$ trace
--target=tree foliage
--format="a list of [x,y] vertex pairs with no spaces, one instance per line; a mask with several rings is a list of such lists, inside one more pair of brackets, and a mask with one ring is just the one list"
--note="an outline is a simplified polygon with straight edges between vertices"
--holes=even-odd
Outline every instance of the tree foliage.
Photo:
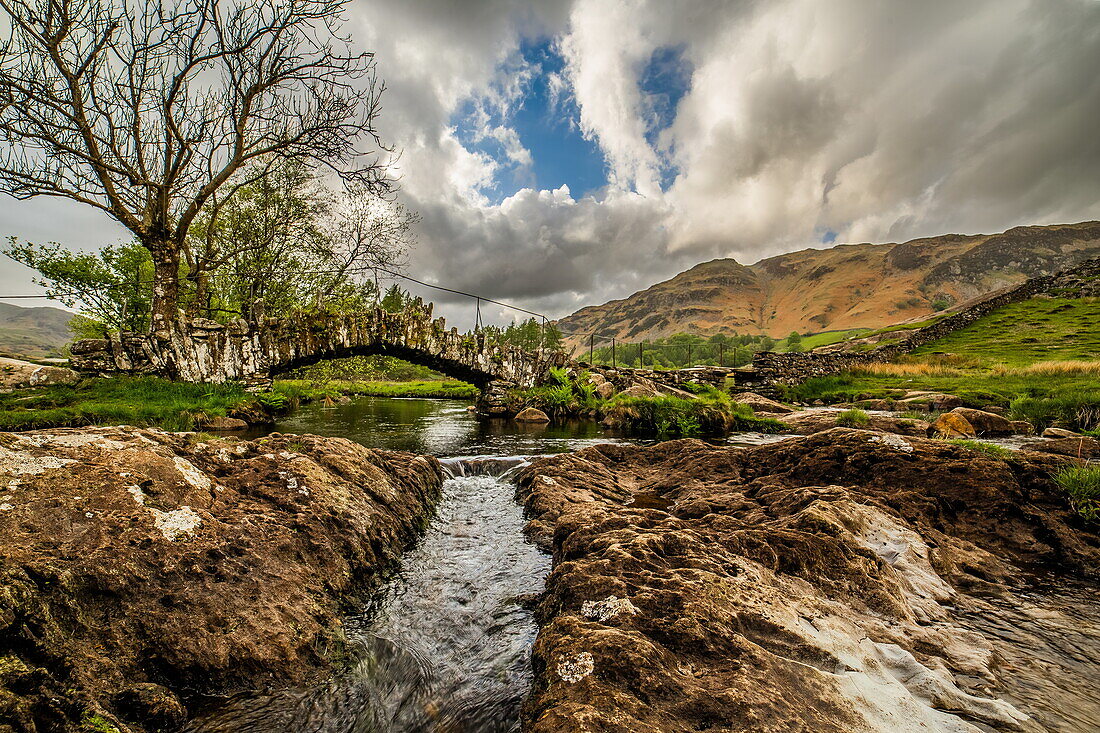
[[[267,314],[284,314],[296,311],[353,312],[375,304],[374,268],[397,268],[411,243],[411,227],[416,217],[401,206],[376,196],[354,196],[345,190],[331,191],[300,165],[268,168],[264,176],[250,176],[249,184],[237,187],[233,197],[203,212],[187,237],[180,266],[180,303],[190,315],[223,322],[239,317],[254,323]],[[49,294],[79,310],[98,326],[91,331],[143,331],[149,329],[153,295],[153,261],[149,251],[137,242],[108,246],[96,253],[74,253],[55,243],[36,245],[11,239],[4,253],[39,272],[36,282],[46,287]]]
[[152,257],[154,286],[151,308],[154,331],[171,332],[178,317],[180,261],[191,226],[217,197],[232,198],[233,189],[253,182],[243,171],[265,171],[269,164],[288,161],[331,168],[356,185],[377,193],[386,187],[385,167],[376,159],[362,157],[364,141],[377,152],[382,147],[373,126],[382,89],[372,54],[354,52],[339,30],[347,0],[254,0],[245,3],[210,0],[0,0],[6,38],[0,40],[0,191],[21,199],[42,196],[67,198],[103,210],[129,230]]

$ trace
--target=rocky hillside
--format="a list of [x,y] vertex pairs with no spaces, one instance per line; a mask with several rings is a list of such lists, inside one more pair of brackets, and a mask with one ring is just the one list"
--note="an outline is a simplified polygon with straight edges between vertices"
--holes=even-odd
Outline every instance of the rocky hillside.
[[56,308],[48,307],[26,308],[5,303],[0,303],[0,354],[5,354],[33,358],[59,356],[62,348],[72,340],[69,323],[73,316],[71,312]]
[[1100,254],[1100,221],[1077,224],[1019,227],[995,235],[945,235],[896,244],[858,244],[806,250],[777,256],[747,266],[727,258],[704,263],[627,298],[582,309],[558,322],[563,331],[594,332],[629,340],[665,337],[682,331],[708,335],[737,332],[782,337],[793,331],[804,333],[861,328],[879,328],[909,320],[925,318],[942,309],[1034,276],[1054,272]]

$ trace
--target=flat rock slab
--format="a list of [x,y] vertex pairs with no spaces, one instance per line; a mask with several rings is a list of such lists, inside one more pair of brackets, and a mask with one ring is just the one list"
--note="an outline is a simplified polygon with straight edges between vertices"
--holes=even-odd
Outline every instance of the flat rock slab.
[[0,389],[6,390],[53,385],[73,384],[80,380],[79,374],[71,369],[53,366],[46,366],[12,358],[0,357]]
[[421,529],[440,491],[443,470],[435,459],[369,449],[345,439],[273,434],[261,440],[211,439],[129,427],[0,434],[0,651],[0,681],[0,730],[87,732],[82,720],[95,715],[124,733],[177,728],[193,695],[209,695],[276,684],[302,683],[323,674],[329,662],[325,652],[340,654],[340,601],[373,584]]
[[[1007,596],[1026,576],[1016,565],[1047,564],[1053,572],[1094,578],[1100,570],[1100,537],[1078,517],[1048,477],[1065,459],[1021,451],[1010,463],[941,441],[840,428],[755,448],[714,447],[695,440],[670,441],[650,447],[600,446],[537,461],[519,475],[519,497],[526,503],[531,537],[552,549],[555,564],[537,612],[540,629],[534,652],[535,686],[524,708],[524,729],[533,733],[588,731],[683,733],[690,731],[822,732],[926,730],[976,733],[980,730],[1043,731],[1059,703],[1033,699],[1027,705],[993,660],[995,639],[978,632],[966,619],[986,608],[982,593]],[[1100,698],[1074,700],[1092,720],[1100,720]],[[1100,647],[1094,628],[1082,651],[1087,657]]]
[[[842,426],[838,422],[842,413],[836,410],[826,409],[809,409],[778,416],[778,420],[786,425],[789,432],[802,435],[806,435]],[[927,422],[920,420],[879,415],[868,415],[868,423],[862,427],[900,435],[925,436],[929,426]]]

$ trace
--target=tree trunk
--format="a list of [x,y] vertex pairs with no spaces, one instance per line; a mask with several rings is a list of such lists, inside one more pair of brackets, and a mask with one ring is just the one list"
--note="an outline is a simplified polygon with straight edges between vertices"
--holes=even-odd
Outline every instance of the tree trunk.
[[148,247],[152,255],[154,267],[151,309],[151,333],[159,339],[170,338],[179,323],[179,276],[180,254],[179,249],[169,242],[161,242]]
[[179,310],[180,288],[179,278],[180,258],[180,249],[169,237],[162,240],[144,244],[151,252],[154,267],[151,306],[151,345],[162,374],[173,379],[185,377],[189,359],[188,345]]

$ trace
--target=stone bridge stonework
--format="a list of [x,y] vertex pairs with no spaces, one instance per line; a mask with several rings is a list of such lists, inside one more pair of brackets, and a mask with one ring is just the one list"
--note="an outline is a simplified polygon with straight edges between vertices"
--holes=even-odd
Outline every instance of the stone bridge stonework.
[[492,383],[529,388],[543,381],[551,367],[563,365],[568,360],[562,352],[534,353],[512,346],[489,343],[483,334],[465,334],[446,328],[444,318],[432,318],[432,305],[417,301],[396,314],[377,308],[351,315],[295,315],[284,318],[269,318],[255,326],[240,320],[224,324],[197,318],[179,324],[175,336],[124,333],[105,339],[80,340],[71,346],[71,364],[77,371],[105,374],[153,374],[195,383],[241,381],[254,386],[270,385],[271,376],[327,359],[376,354],[392,356],[429,367],[447,375],[472,383],[485,392]]

